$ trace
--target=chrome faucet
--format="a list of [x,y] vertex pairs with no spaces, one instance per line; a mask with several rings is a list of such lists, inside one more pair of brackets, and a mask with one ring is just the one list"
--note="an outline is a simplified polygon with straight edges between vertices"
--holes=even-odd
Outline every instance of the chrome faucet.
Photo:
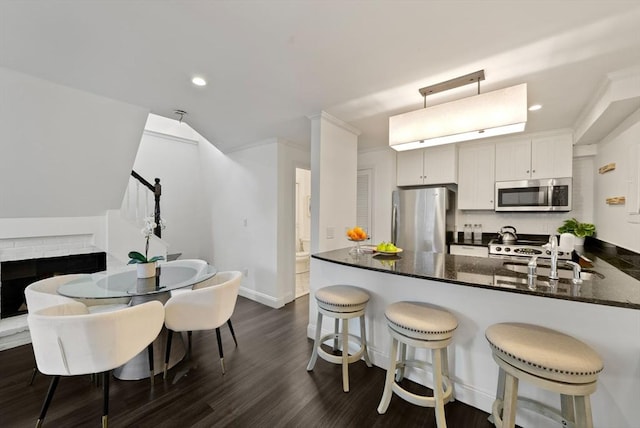
[[548,243],[544,245],[544,248],[548,250],[550,254],[550,261],[551,263],[549,275],[549,279],[554,280],[560,279],[559,278],[557,270],[558,254],[558,243],[556,235],[550,235]]
[[573,276],[572,281],[574,284],[578,284],[582,283],[582,280],[580,276],[581,274],[581,267],[579,264],[572,261],[566,261],[566,265],[567,264],[573,267]]

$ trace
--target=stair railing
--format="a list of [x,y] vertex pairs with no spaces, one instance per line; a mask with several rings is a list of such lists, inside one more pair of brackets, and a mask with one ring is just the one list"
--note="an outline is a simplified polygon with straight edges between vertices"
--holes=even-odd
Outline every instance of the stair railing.
[[161,239],[161,215],[160,208],[161,186],[159,177],[154,179],[155,183],[154,185],[149,182],[136,172],[133,169],[131,172],[131,176],[140,182],[144,186],[150,190],[153,193],[155,202],[154,209],[154,221],[157,225],[154,230],[154,234]]

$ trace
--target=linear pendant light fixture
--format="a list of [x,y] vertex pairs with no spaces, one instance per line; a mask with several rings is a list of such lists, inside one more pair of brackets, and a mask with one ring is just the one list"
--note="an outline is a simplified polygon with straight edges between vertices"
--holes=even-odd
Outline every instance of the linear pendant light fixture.
[[[389,117],[389,144],[393,149],[400,151],[416,149],[524,131],[527,118],[527,84],[522,84],[482,94],[479,93],[480,80],[484,80],[484,70],[483,70],[423,88],[418,91],[424,96],[425,108],[394,116]],[[429,107],[426,107],[426,96],[432,94],[472,83],[478,83],[478,95]]]

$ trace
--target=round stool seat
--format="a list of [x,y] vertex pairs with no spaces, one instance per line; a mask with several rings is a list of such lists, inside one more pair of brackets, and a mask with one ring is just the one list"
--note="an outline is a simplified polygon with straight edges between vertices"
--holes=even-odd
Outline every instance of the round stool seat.
[[385,311],[385,315],[391,328],[397,332],[412,339],[435,341],[433,340],[444,340],[452,337],[454,331],[458,325],[457,319],[448,311],[426,303],[401,301],[388,305]]
[[364,310],[370,297],[369,294],[362,289],[354,286],[344,285],[334,285],[319,289],[315,294],[316,300],[319,307],[327,311],[333,312],[344,313],[356,312]]
[[519,323],[502,323],[490,326],[486,331],[486,337],[495,355],[509,364],[523,371],[542,378],[555,381],[576,384],[590,383],[596,381],[599,373],[603,370],[603,363],[601,358],[594,350],[584,343],[570,336],[548,328],[534,325]]

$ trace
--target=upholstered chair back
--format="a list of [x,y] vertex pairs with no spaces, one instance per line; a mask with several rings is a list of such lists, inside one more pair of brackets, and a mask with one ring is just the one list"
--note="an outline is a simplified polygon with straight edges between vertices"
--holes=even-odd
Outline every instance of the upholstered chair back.
[[173,295],[165,304],[165,324],[168,329],[175,331],[185,331],[208,330],[217,328],[226,322],[233,315],[241,281],[242,273],[237,271],[219,272],[214,276],[196,285],[192,291]]
[[37,365],[40,372],[50,375],[76,375],[97,373],[111,370],[124,364],[143,350],[156,338],[162,327],[164,319],[164,307],[159,301],[153,301],[111,312],[90,313],[85,305],[79,302],[73,301],[62,305],[53,306],[34,312],[30,312],[27,318]]
[[57,294],[57,290],[61,285],[88,274],[72,274],[66,275],[55,276],[37,281],[29,285],[25,289],[25,297],[29,313],[32,313],[48,307],[60,305],[73,302],[76,300]]

